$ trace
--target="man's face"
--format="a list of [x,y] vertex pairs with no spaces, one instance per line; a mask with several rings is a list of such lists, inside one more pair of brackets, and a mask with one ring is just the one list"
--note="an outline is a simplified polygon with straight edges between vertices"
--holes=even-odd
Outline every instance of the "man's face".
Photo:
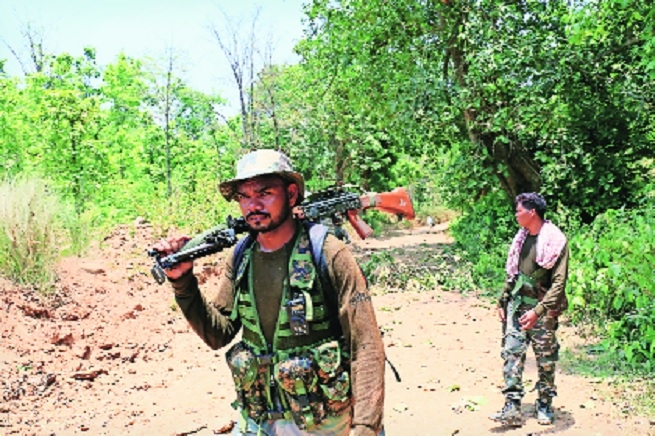
[[251,228],[256,231],[263,233],[271,231],[277,228],[288,219],[291,213],[291,200],[295,201],[294,194],[297,194],[297,187],[293,184],[286,187],[283,179],[273,175],[257,177],[245,181],[238,185],[235,198],[239,204],[242,214]]
[[522,227],[527,227],[532,220],[534,219],[536,212],[534,209],[528,209],[524,208],[522,204],[518,203],[516,207],[516,212],[515,216],[518,224]]

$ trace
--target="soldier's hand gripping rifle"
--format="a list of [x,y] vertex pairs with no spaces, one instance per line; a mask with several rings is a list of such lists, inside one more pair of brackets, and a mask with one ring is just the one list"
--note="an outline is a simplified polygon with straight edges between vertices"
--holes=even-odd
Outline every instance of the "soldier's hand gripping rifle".
[[228,217],[225,225],[219,225],[208,230],[195,237],[185,244],[180,251],[162,257],[162,253],[155,249],[148,250],[148,255],[154,258],[157,263],[151,268],[151,272],[157,283],[161,284],[165,282],[166,276],[164,269],[169,269],[174,267],[183,262],[189,261],[219,252],[236,244],[238,239],[237,235],[248,231],[249,227],[243,217],[237,218]]
[[334,220],[344,214],[360,238],[364,239],[372,235],[373,231],[370,227],[359,215],[359,211],[370,209],[374,209],[397,215],[404,218],[413,219],[415,215],[411,199],[404,188],[396,188],[390,192],[358,194],[349,190],[353,186],[336,186],[312,194],[299,206],[301,214],[308,220],[317,222],[324,218],[329,217]]
[[[345,215],[359,236],[364,239],[374,233],[370,227],[358,214],[359,210],[375,209],[410,219],[414,219],[414,211],[410,197],[403,188],[397,188],[390,192],[360,194],[347,190],[347,186],[329,188],[311,195],[296,208],[296,212],[304,215],[304,219],[312,221],[318,221],[325,218]],[[165,283],[166,277],[164,269],[172,268],[183,262],[189,261],[219,252],[236,244],[238,240],[237,235],[251,230],[243,217],[237,218],[228,217],[226,225],[220,225],[206,231],[187,242],[180,251],[166,256],[154,249],[148,251],[148,255],[154,258],[156,262],[151,271],[152,275],[159,284]]]

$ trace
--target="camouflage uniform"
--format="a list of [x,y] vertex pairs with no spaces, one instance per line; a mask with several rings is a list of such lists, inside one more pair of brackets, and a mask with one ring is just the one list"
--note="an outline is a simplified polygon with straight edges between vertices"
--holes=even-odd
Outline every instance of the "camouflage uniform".
[[[337,416],[331,416],[327,418],[321,426],[321,430],[314,430],[310,433],[299,429],[295,424],[293,420],[283,420],[267,421],[259,425],[253,420],[249,418],[244,426],[235,426],[232,435],[235,436],[328,436],[348,436],[350,433],[350,414],[345,414]],[[384,431],[378,436],[384,436]]]
[[[557,326],[557,319],[549,316],[540,317],[532,330],[522,331],[518,320],[523,314],[534,308],[534,306],[522,304],[512,313],[511,306],[506,321],[506,327],[504,339],[504,344],[501,354],[504,361],[503,372],[505,386],[502,392],[510,400],[521,400],[525,393],[522,381],[522,376],[524,368],[528,346],[532,344],[536,359],[539,379],[536,386],[540,399],[549,400],[556,395],[555,374],[555,367],[559,354],[559,345],[555,333]],[[514,304],[513,300],[509,304]]]
[[[521,249],[519,261],[520,273],[533,283],[522,282],[517,285],[517,280],[507,280],[499,302],[498,308],[505,308],[506,318],[503,327],[503,338],[501,356],[504,360],[503,373],[505,385],[502,391],[506,398],[505,409],[489,418],[508,425],[519,426],[523,424],[521,408],[521,400],[525,394],[522,378],[528,348],[531,344],[535,354],[538,371],[538,381],[535,388],[538,392],[538,400],[535,409],[539,424],[552,424],[554,417],[552,410],[552,398],[557,395],[555,380],[556,363],[559,357],[559,346],[556,336],[558,324],[557,317],[566,309],[567,303],[565,291],[566,280],[568,273],[568,245],[565,244],[556,262],[550,269],[540,268],[536,261],[537,236],[528,236]],[[529,330],[522,330],[518,319],[532,309],[538,317],[536,324]]]
[[[504,327],[503,347],[501,355],[504,361],[503,373],[505,381],[503,392],[508,400],[520,400],[524,395],[522,377],[528,346],[532,344],[537,363],[539,378],[536,388],[539,393],[539,398],[548,402],[556,395],[555,374],[555,364],[558,359],[559,347],[556,336],[558,310],[565,301],[565,286],[568,267],[568,246],[565,246],[555,266],[540,277],[534,287],[526,285],[522,286],[515,298],[511,297],[513,282],[507,282],[498,306],[507,308],[507,315]],[[537,238],[529,235],[521,252],[520,266],[523,273],[527,275],[537,274],[539,267],[535,261]],[[540,317],[534,327],[527,331],[522,331],[518,319],[532,308]],[[525,299],[533,300],[527,304]]]

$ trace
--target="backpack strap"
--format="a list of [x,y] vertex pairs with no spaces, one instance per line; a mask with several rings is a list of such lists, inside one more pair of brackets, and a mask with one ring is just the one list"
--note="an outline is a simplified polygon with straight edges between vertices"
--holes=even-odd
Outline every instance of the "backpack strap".
[[[245,253],[250,246],[254,243],[255,239],[251,234],[247,234],[247,235],[237,241],[234,252],[233,259],[233,271],[235,275],[238,273],[240,266],[244,259]],[[241,288],[237,287],[234,297],[234,306],[232,311],[230,315],[230,320],[235,321],[238,315],[238,311],[236,310],[236,306],[238,301],[240,289]]]
[[319,274],[323,275],[327,275],[327,262],[323,253],[323,247],[328,231],[328,227],[322,224],[309,223],[305,224],[308,231],[310,240],[313,263],[319,268]]
[[240,239],[237,243],[235,247],[233,259],[233,271],[238,271],[240,265],[243,260],[245,252],[248,248],[254,242],[254,238],[250,235],[252,234],[248,234]]
[[[324,296],[332,311],[338,318],[338,311],[339,309],[337,295],[329,276],[327,262],[323,252],[323,245],[329,229],[325,225],[304,221],[305,225],[310,237],[311,250],[314,264],[317,269],[318,275]],[[389,365],[393,372],[397,382],[401,382],[401,377],[398,371],[385,354],[385,360]],[[360,265],[360,271],[365,280],[367,288],[369,283]],[[380,329],[381,336],[384,332]]]
[[329,230],[327,226],[307,221],[302,222],[308,232],[310,240],[312,259],[313,263],[317,269],[317,273],[324,296],[329,304],[333,313],[338,314],[338,302],[336,296],[336,292],[329,276],[327,262],[323,252],[323,246]]

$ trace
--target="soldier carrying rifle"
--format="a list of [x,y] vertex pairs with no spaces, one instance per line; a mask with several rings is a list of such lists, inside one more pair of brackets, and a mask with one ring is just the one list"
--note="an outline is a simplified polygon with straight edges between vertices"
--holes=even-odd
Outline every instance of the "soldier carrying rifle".
[[[176,301],[196,333],[214,350],[229,345],[241,330],[243,338],[225,353],[232,373],[237,395],[236,408],[242,413],[233,435],[289,435],[372,436],[383,435],[384,375],[385,353],[366,281],[351,252],[342,241],[325,232],[325,227],[294,218],[292,211],[306,196],[303,176],[295,171],[288,157],[274,150],[259,150],[246,155],[238,161],[236,178],[220,184],[221,194],[228,200],[236,200],[251,231],[227,255],[216,299],[207,302],[199,291],[198,282],[192,271],[193,261],[185,261],[165,270],[175,292]],[[168,255],[178,252],[188,240],[185,236],[159,241],[154,247],[157,252]]]

